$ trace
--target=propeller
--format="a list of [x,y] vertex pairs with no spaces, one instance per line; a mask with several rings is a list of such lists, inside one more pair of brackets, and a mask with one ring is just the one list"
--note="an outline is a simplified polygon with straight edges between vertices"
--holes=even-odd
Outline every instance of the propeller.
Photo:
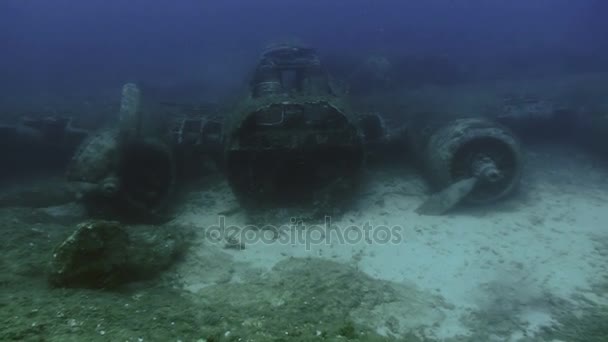
[[472,193],[474,189],[485,184],[494,183],[500,181],[503,177],[503,173],[497,168],[496,163],[491,157],[485,154],[478,154],[471,162],[472,177],[462,179],[452,184],[439,192],[432,195],[420,206],[416,210],[417,214],[433,216],[442,215],[449,211],[464,200],[468,195]]

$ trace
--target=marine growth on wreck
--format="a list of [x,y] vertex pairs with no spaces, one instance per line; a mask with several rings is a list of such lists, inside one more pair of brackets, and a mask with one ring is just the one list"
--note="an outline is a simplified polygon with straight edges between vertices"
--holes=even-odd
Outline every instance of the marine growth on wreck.
[[200,341],[608,342],[608,231],[608,150],[604,141],[608,130],[608,47],[604,42],[606,6],[597,1],[508,2],[390,1],[246,1],[157,3],[51,2],[35,0],[0,2],[0,38],[3,43],[0,88],[0,341]]

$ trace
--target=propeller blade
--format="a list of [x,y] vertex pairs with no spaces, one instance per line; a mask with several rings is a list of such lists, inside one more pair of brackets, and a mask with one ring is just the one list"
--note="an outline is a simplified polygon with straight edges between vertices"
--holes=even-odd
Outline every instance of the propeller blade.
[[468,195],[471,193],[478,181],[478,177],[473,177],[464,179],[454,183],[448,187],[439,192],[434,194],[415,210],[419,215],[441,215],[450,210],[464,199]]

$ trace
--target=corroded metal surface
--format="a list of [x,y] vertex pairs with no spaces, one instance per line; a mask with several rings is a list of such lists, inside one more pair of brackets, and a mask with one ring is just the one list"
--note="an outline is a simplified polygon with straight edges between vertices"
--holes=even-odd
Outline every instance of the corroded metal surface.
[[67,179],[72,183],[75,190],[88,206],[91,213],[103,215],[108,214],[117,214],[124,217],[137,216],[149,219],[165,206],[166,202],[174,187],[175,177],[173,154],[171,148],[164,142],[156,138],[146,138],[139,135],[140,118],[139,107],[140,96],[138,88],[132,84],[128,84],[123,87],[123,94],[118,122],[115,126],[104,129],[90,135],[81,145],[72,159],[67,171]]
[[[508,129],[498,124],[488,120],[476,118],[467,118],[437,125],[431,124],[416,129],[412,135],[415,148],[429,173],[432,183],[436,190],[441,190],[459,181],[473,177],[482,177],[470,194],[466,198],[469,202],[480,203],[489,203],[500,199],[512,193],[516,188],[521,178],[522,162],[522,155],[520,143]],[[479,173],[480,160],[491,160],[497,176],[484,178]],[[484,172],[491,168],[481,167]]]
[[75,153],[68,167],[67,174],[68,181],[96,183],[109,175],[116,166],[119,144],[118,140],[119,134],[119,129],[105,129],[92,134],[83,142]]
[[313,200],[323,197],[326,190],[339,184],[347,184],[346,188],[355,188],[356,179],[363,162],[363,135],[345,102],[333,93],[319,59],[313,49],[285,46],[279,46],[264,53],[258,65],[251,86],[251,93],[230,114],[224,127],[224,156],[227,175],[233,189],[239,198],[248,203],[257,203],[267,201],[284,204],[291,201]]

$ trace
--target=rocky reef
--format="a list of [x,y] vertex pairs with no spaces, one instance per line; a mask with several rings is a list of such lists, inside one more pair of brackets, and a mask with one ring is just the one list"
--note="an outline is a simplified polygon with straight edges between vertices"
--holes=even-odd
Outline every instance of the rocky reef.
[[151,278],[170,266],[183,251],[186,247],[186,234],[166,226],[140,226],[126,227],[116,222],[108,221],[89,221],[78,225],[76,229],[71,235],[55,248],[50,265],[49,276],[49,281],[51,285],[58,287],[112,288],[129,282]]

